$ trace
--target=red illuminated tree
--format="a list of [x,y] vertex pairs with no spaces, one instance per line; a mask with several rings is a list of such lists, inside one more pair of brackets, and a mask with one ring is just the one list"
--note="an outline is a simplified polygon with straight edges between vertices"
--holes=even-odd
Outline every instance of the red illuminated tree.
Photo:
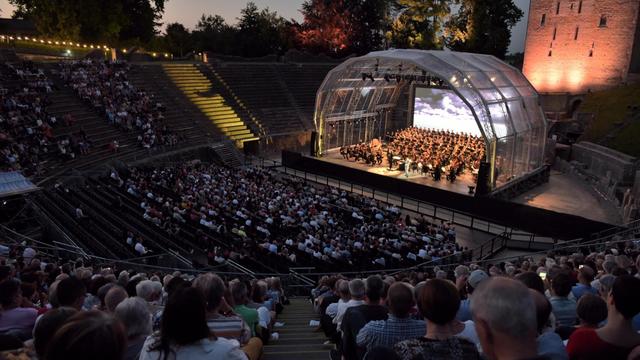
[[302,47],[313,52],[322,52],[333,55],[344,53],[350,45],[352,29],[349,19],[349,14],[346,8],[344,0],[309,0],[302,4],[301,12],[304,16],[303,24],[297,25],[296,33],[296,37]]

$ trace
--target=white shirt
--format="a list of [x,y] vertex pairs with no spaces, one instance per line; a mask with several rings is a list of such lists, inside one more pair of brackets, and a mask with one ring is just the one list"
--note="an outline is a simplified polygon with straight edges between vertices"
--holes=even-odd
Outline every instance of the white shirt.
[[338,306],[341,304],[345,304],[346,303],[343,299],[339,299],[339,301],[335,303],[332,303],[328,305],[324,313],[333,319],[337,314],[338,310]]
[[364,304],[364,300],[356,300],[352,299],[341,305],[339,303],[337,313],[334,319],[333,318],[333,323],[336,324],[338,329],[340,329],[342,320],[348,308],[358,306]]
[[33,248],[29,247],[28,247],[24,249],[23,253],[23,257],[26,263],[30,263],[32,259],[36,256],[36,252]]
[[147,251],[145,247],[139,242],[137,242],[134,248],[136,252],[137,252],[141,255],[144,255]]
[[[223,338],[218,338],[217,340],[203,339],[191,344],[174,348],[172,353],[166,358],[169,360],[187,360],[213,359],[236,360],[248,360],[246,354],[240,348],[240,343],[236,340],[231,340]],[[142,360],[156,360],[164,357],[157,351],[149,351],[150,346],[156,342],[157,338],[151,334],[144,343],[139,359]]]

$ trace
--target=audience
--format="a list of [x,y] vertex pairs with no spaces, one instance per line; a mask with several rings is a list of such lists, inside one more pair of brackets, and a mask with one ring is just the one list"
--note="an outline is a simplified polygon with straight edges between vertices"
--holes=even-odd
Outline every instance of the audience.
[[411,266],[423,261],[433,260],[443,263],[461,261],[470,255],[455,242],[455,229],[451,224],[430,222],[423,217],[418,219],[403,218],[399,209],[393,206],[386,206],[378,201],[348,193],[332,187],[318,187],[300,180],[281,177],[272,172],[257,168],[231,169],[201,164],[191,164],[170,168],[133,168],[129,174],[118,174],[111,181],[125,193],[138,199],[143,219],[166,230],[170,234],[198,231],[206,234],[199,240],[203,249],[212,247],[210,237],[228,239],[229,252],[217,250],[212,257],[261,258],[275,267],[281,266],[283,271],[299,262],[313,263],[332,271],[354,267],[375,268]]
[[[102,113],[110,124],[120,128],[124,131],[131,131],[135,129],[138,133],[138,143],[145,148],[149,148],[159,145],[175,145],[178,141],[177,136],[169,130],[163,122],[164,117],[162,108],[157,106],[157,102],[142,89],[135,88],[128,79],[129,64],[122,61],[109,61],[85,59],[63,62],[59,63],[60,76],[76,93],[79,97]],[[117,151],[117,141],[112,142],[112,151]]]
[[53,84],[45,75],[42,69],[37,68],[32,62],[26,61],[17,64],[5,63],[0,64],[0,78],[12,80],[14,85],[6,88],[0,83],[0,138],[3,142],[0,146],[0,171],[20,170],[27,176],[44,174],[44,170],[42,164],[53,157],[62,161],[73,160],[78,154],[86,154],[89,150],[91,142],[87,138],[83,131],[71,133],[67,135],[55,137],[52,130],[59,125],[57,118],[48,112],[48,106],[51,105],[50,94],[53,90]]

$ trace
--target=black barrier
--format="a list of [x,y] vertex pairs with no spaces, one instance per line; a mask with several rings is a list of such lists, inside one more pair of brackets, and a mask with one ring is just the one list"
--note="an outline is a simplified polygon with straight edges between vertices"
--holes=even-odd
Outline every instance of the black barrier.
[[611,224],[596,221],[577,216],[529,206],[488,197],[473,197],[394,178],[376,174],[324,161],[285,150],[282,154],[282,165],[315,174],[332,177],[365,186],[412,198],[477,216],[499,224],[512,227],[539,235],[565,240],[587,237],[591,234],[611,228]]

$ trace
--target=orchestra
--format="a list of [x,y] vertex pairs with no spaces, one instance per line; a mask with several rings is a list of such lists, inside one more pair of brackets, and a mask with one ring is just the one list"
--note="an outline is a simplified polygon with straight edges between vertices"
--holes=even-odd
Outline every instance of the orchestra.
[[469,134],[448,131],[412,127],[389,133],[387,142],[383,143],[376,139],[370,142],[365,142],[341,147],[339,151],[343,158],[350,161],[363,162],[370,166],[381,166],[385,157],[389,168],[403,171],[406,177],[413,173],[424,176],[430,176],[436,181],[440,181],[444,175],[446,181],[455,182],[456,178],[467,171],[475,174],[485,157],[485,143],[483,138]]

